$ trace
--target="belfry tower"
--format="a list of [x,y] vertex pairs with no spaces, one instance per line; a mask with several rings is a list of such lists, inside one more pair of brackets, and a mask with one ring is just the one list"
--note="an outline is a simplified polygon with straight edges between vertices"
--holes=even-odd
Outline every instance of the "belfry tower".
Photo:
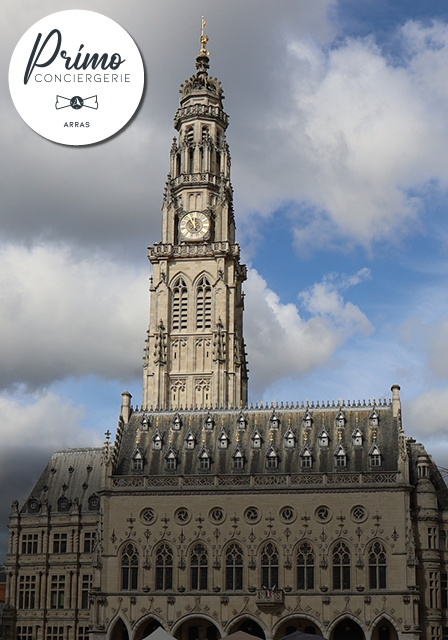
[[143,407],[157,409],[207,407],[239,408],[247,403],[247,375],[245,347],[243,337],[243,305],[242,284],[246,278],[246,267],[239,262],[239,246],[235,242],[235,228],[230,177],[230,156],[225,134],[228,124],[228,116],[223,110],[223,92],[220,82],[208,75],[209,55],[203,21],[200,52],[196,59],[196,73],[181,86],[180,106],[174,118],[174,125],[178,133],[171,146],[170,167],[162,208],[162,241],[149,248],[149,259],[154,267],[150,290],[150,321],[144,356]]

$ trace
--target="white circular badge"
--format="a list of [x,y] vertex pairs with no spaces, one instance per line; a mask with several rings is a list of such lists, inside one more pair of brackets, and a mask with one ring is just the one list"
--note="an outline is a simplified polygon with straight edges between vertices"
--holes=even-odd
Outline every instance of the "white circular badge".
[[9,71],[9,86],[12,99],[18,112],[26,123],[35,131],[46,138],[58,143],[77,146],[95,143],[110,137],[124,126],[134,114],[141,100],[144,84],[144,71],[142,59],[137,47],[130,35],[117,23],[101,14],[84,10],[68,10],[49,15],[32,26],[19,41],[12,55]]

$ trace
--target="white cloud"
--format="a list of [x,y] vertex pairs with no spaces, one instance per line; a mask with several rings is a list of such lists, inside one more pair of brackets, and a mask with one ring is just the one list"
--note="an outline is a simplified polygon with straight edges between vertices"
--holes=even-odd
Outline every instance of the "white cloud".
[[430,368],[439,376],[445,379],[448,379],[448,321],[445,317],[431,327],[429,334],[428,359]]
[[415,398],[404,403],[403,405],[404,427],[407,435],[416,438],[424,443],[427,450],[434,458],[437,464],[448,467],[448,433],[447,429],[448,421],[447,409],[448,405],[448,388],[427,390]]
[[[435,23],[430,28],[411,21],[399,31],[403,49],[401,64],[390,61],[371,39],[349,39],[327,50],[315,43],[297,38],[290,41],[288,66],[282,70],[277,109],[264,114],[257,143],[260,158],[255,164],[243,158],[247,168],[237,165],[243,173],[237,192],[245,207],[267,213],[284,201],[295,200],[297,220],[295,238],[301,249],[334,244],[339,236],[368,247],[373,240],[400,237],[415,226],[417,217],[423,213],[421,199],[415,195],[429,183],[445,190],[448,184],[448,79],[445,71],[448,65],[448,25]],[[269,153],[262,153],[262,147],[269,148]],[[243,189],[245,181],[251,188]]]
[[[299,377],[328,362],[336,351],[349,337],[359,332],[367,334],[374,330],[369,321],[356,305],[344,301],[334,281],[329,280],[315,285],[301,296],[307,309],[313,316],[307,320],[302,319],[296,304],[282,304],[277,294],[268,288],[266,282],[255,269],[249,269],[246,290],[245,334],[248,346],[251,394],[261,393],[272,383],[288,376]],[[350,279],[343,279],[341,286],[346,286]],[[365,271],[352,281],[365,277]]]
[[[33,395],[27,394],[18,398],[4,392],[0,394],[0,484],[1,488],[0,507],[0,524],[6,523],[11,502],[15,499],[22,500],[26,498],[54,450],[80,446],[101,446],[101,441],[97,435],[82,428],[80,422],[83,416],[83,409],[73,406],[70,402],[64,401],[55,394],[47,390]],[[0,552],[2,546],[0,537]]]
[[112,261],[103,254],[85,256],[60,245],[41,244],[30,247],[7,245],[0,248],[0,383],[2,387],[17,383],[40,387],[69,376],[97,375],[106,379],[128,379],[140,374],[140,365],[145,329],[148,317],[147,271],[140,271],[127,264]]

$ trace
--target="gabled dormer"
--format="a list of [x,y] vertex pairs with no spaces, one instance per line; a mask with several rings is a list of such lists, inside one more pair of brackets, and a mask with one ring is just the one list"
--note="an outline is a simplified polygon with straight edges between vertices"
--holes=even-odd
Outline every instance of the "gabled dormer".
[[144,457],[142,448],[138,444],[135,448],[131,457],[131,467],[133,471],[142,471],[143,469],[144,461]]
[[337,428],[344,428],[346,423],[346,418],[344,413],[342,409],[339,409],[339,411],[336,416],[335,420]]
[[165,470],[170,471],[175,471],[177,468],[178,459],[177,452],[170,446],[167,452],[164,457],[165,461]]
[[347,454],[344,446],[341,442],[337,448],[334,454],[335,460],[335,467],[338,468],[346,468],[347,464]]
[[142,427],[142,432],[143,430],[145,432],[149,430],[150,424],[149,415],[146,413],[144,413],[142,417],[141,423]]
[[311,413],[308,407],[307,407],[306,411],[302,419],[304,428],[311,428],[313,423],[313,418]]
[[375,407],[370,414],[369,417],[369,421],[370,427],[374,428],[378,427],[379,423],[379,415],[375,409]]
[[274,445],[270,445],[270,446],[267,451],[265,456],[266,458],[266,468],[269,470],[277,469],[278,468],[279,458],[278,453]]
[[212,416],[209,411],[204,421],[204,425],[207,430],[212,430],[214,426],[214,421]]
[[368,453],[369,457],[370,465],[371,468],[380,468],[382,465],[382,457],[381,452],[378,445],[375,443],[373,443]]
[[244,466],[245,460],[244,452],[240,446],[241,445],[237,445],[232,453],[232,468],[236,470],[243,470]]
[[304,469],[311,469],[313,465],[313,459],[312,454],[308,446],[306,444],[302,449],[301,454],[300,452],[301,467]]
[[199,471],[206,471],[210,470],[211,464],[211,454],[208,448],[203,444],[198,454],[198,459]]
[[237,425],[238,429],[245,430],[247,425],[247,421],[242,411],[241,411],[237,419]]
[[152,437],[152,446],[153,450],[161,450],[163,445],[163,438],[158,428],[157,428],[154,433]]
[[185,447],[187,449],[194,449],[196,445],[196,438],[193,432],[192,432],[190,428],[184,439]]
[[326,426],[323,426],[318,436],[318,443],[319,447],[328,447],[329,445],[330,437],[329,439],[329,434],[325,427]]
[[182,419],[179,413],[177,411],[174,415],[172,423],[172,428],[177,431],[181,429],[182,425]]
[[229,445],[230,441],[229,437],[224,427],[222,427],[219,433],[217,440],[217,445],[219,449],[227,449]]
[[251,445],[253,449],[260,449],[262,445],[262,438],[260,433],[258,429],[256,428],[255,428],[251,436]]
[[278,429],[280,425],[280,420],[278,415],[274,409],[272,414],[270,418],[270,428],[273,430],[278,430]]
[[284,436],[284,446],[287,448],[294,448],[295,446],[296,439],[294,433],[291,428],[290,426],[285,433]]
[[352,443],[354,447],[362,447],[364,437],[362,432],[359,427],[356,427],[353,432],[352,435]]

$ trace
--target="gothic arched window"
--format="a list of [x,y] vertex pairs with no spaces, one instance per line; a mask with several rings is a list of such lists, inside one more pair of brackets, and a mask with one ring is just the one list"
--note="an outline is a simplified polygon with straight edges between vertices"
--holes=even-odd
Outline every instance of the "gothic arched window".
[[212,296],[210,283],[204,275],[200,280],[197,287],[196,310],[196,329],[211,329],[212,323]]
[[196,544],[193,548],[191,554],[191,590],[207,590],[208,584],[208,556],[206,548],[201,544]]
[[183,278],[179,278],[175,284],[172,291],[172,331],[186,330],[188,325],[188,292],[186,284]]
[[173,553],[171,547],[165,543],[158,548],[156,556],[156,590],[172,590],[173,586]]
[[139,558],[137,549],[133,544],[129,543],[125,547],[122,552],[121,559],[121,589],[125,591],[134,590],[138,590],[138,572]]
[[226,590],[242,590],[243,586],[243,549],[236,543],[231,544],[226,551]]
[[278,586],[279,568],[279,558],[277,549],[274,544],[269,542],[263,548],[261,554],[262,583],[262,587],[268,589],[273,589]]
[[297,555],[297,590],[314,590],[314,574],[315,558],[313,550],[310,544],[304,541],[299,547]]
[[369,589],[386,589],[387,557],[385,547],[380,542],[376,541],[371,545],[368,558],[369,570]]
[[351,582],[350,579],[351,561],[350,556],[350,551],[347,545],[340,541],[333,549],[332,557],[333,571],[333,589],[345,590],[349,590]]

